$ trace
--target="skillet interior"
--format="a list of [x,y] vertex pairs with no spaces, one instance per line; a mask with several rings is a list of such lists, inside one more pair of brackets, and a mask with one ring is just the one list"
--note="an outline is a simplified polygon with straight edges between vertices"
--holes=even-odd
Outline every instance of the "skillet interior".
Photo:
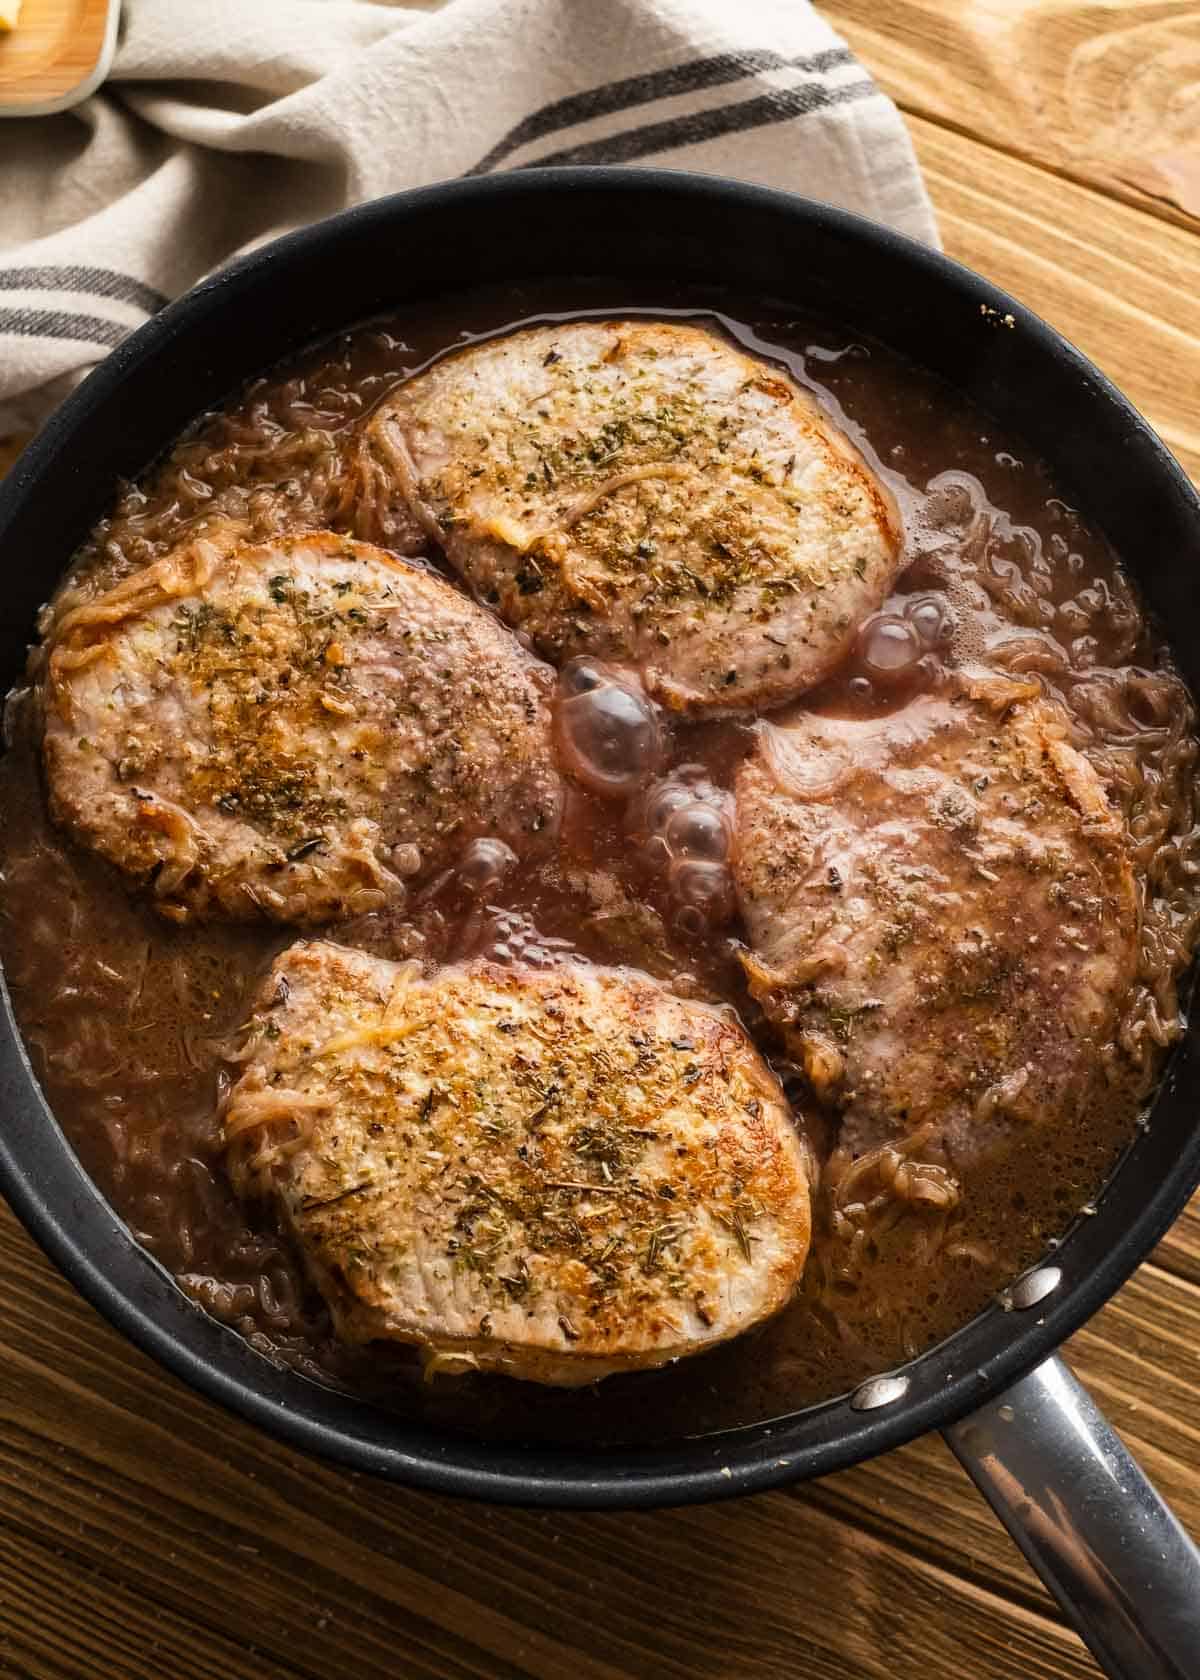
[[[938,256],[856,218],[767,191],[665,172],[592,170],[534,172],[450,185],[370,205],[268,248],[197,289],[116,352],[47,427],[0,490],[0,546],[11,579],[0,636],[6,686],[18,673],[33,616],[111,493],[115,477],[137,475],[188,422],[255,371],[350,322],[436,292],[438,274],[460,269],[482,283],[606,270],[733,289],[789,298],[879,338],[940,374],[1031,444],[1118,551],[1159,617],[1170,626],[1183,673],[1200,687],[1200,652],[1191,630],[1200,507],[1182,472],[1135,414],[1091,366],[1013,301]],[[525,1503],[650,1504],[727,1495],[836,1468],[957,1417],[1041,1359],[1120,1284],[1175,1215],[1200,1176],[1200,1141],[1191,1119],[1200,1084],[1194,1027],[1176,1054],[1152,1116],[1099,1208],[1055,1253],[1064,1281],[1033,1313],[988,1312],[911,1366],[905,1399],[870,1413],[834,1401],[778,1423],[660,1449],[591,1454],[484,1446],[420,1429],[275,1369],[186,1302],[99,1198],[46,1110],[17,1037],[6,1005],[0,1056],[6,1123],[0,1142],[0,1184],[39,1240],[99,1309],[188,1381],[297,1444],[387,1476],[458,1492]]]

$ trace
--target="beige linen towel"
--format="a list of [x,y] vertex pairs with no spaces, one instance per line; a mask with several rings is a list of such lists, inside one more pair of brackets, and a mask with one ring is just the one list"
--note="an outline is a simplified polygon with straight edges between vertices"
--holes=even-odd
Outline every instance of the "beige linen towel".
[[37,422],[89,368],[154,310],[245,247],[366,198],[462,174],[551,164],[646,163],[721,173],[775,185],[856,210],[934,243],[935,224],[900,116],[807,0],[451,0],[437,9],[347,0],[126,0],[121,42],[111,79],[100,92],[67,114],[0,122],[0,433]]

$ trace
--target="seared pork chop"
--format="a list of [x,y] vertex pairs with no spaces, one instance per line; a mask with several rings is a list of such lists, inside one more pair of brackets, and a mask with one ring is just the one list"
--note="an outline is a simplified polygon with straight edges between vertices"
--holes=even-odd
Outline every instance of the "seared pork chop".
[[550,837],[561,793],[553,760],[547,695],[552,675],[501,626],[444,581],[352,539],[319,532],[279,537],[257,547],[197,539],[66,616],[51,646],[45,690],[45,757],[54,818],[152,893],[159,910],[179,921],[194,914],[316,923],[369,909],[403,896],[403,881],[449,865],[471,836],[489,833],[525,849]]
[[[955,692],[918,699],[896,715],[863,721],[803,714],[784,726],[766,724],[738,779],[735,877],[751,947],[743,959],[751,989],[802,1062],[817,1095],[840,1116],[840,1141],[852,1156],[917,1137],[921,1158],[966,1166],[1020,1130],[1039,1125],[1067,1128],[1095,1091],[1137,963],[1139,927],[1135,887],[1120,825],[1090,764],[1067,743],[1065,718],[1032,684],[962,679]],[[936,1175],[925,1186],[935,1202]]]
[[889,495],[844,437],[785,372],[690,324],[619,321],[540,327],[459,350],[401,386],[375,411],[364,440],[373,508],[378,506],[381,472],[481,598],[555,662],[584,653],[637,666],[650,693],[680,711],[772,706],[812,686],[843,658],[862,619],[882,601],[900,564],[899,520]]
[[224,1111],[227,1157],[236,1186],[276,1198],[347,1341],[388,1338],[420,1346],[437,1367],[486,1369],[564,1386],[660,1364],[723,1342],[781,1308],[799,1279],[809,1240],[808,1158],[776,1082],[731,1011],[680,999],[636,971],[573,966],[542,970],[478,961],[432,974],[325,942],[299,943],[280,955],[261,993],[245,1067]]

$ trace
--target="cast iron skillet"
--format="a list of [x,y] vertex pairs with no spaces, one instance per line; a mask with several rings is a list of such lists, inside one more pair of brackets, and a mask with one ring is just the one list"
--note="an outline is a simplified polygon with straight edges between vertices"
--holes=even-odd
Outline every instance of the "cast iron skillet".
[[[445,283],[511,282],[596,273],[627,277],[642,297],[655,280],[791,300],[877,338],[944,376],[1049,462],[1065,494],[1106,532],[1165,625],[1192,686],[1200,691],[1200,503],[1180,468],[1125,400],[1079,353],[1012,299],[936,253],[862,219],[787,195],[710,178],[647,170],[536,170],[448,184],[374,202],[271,244],[205,282],[121,344],[49,422],[0,488],[0,563],[7,593],[0,637],[0,688],[16,680],[34,616],[122,475],[138,475],[198,413],[283,356],[362,318],[435,295]],[[38,1241],[101,1313],[183,1379],[297,1447],[409,1484],[503,1502],[580,1507],[646,1506],[727,1497],[836,1470],[934,1428],[947,1428],[952,1444],[1114,1675],[1187,1675],[1200,1645],[1200,1563],[1190,1543],[1053,1354],[1136,1268],[1200,1182],[1200,1059],[1196,1029],[1177,1050],[1151,1117],[1090,1218],[1004,1300],[899,1372],[780,1422],[651,1449],[595,1451],[478,1444],[406,1422],[274,1368],[186,1300],[99,1196],[52,1118],[31,1070],[5,995],[0,1031],[0,1186]]]

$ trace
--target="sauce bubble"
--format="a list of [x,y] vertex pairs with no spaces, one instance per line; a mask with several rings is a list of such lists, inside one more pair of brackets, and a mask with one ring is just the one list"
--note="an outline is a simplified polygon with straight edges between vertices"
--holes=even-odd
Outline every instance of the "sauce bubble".
[[564,766],[575,779],[592,792],[611,798],[629,797],[651,777],[661,761],[663,744],[656,706],[633,682],[597,661],[576,658],[561,672],[555,716],[557,740]]
[[712,784],[700,768],[684,766],[651,785],[631,809],[626,829],[639,844],[639,855],[648,872],[658,880],[675,910],[671,923],[690,937],[697,937],[729,919],[733,909],[733,884],[728,862],[731,843],[730,796]]
[[947,602],[937,594],[915,596],[906,606],[905,615],[926,649],[945,648],[953,638],[955,626],[954,616]]
[[506,877],[518,861],[516,852],[502,840],[490,836],[474,839],[465,849],[459,863],[457,873],[462,886],[473,895],[482,895],[495,889]]
[[691,803],[675,811],[666,826],[664,837],[673,855],[689,858],[721,861],[726,857],[729,847],[728,826],[722,813],[710,805]]
[[859,652],[862,665],[873,678],[884,683],[898,681],[910,676],[924,650],[916,628],[908,619],[896,613],[881,612],[873,615],[862,626],[859,637]]

